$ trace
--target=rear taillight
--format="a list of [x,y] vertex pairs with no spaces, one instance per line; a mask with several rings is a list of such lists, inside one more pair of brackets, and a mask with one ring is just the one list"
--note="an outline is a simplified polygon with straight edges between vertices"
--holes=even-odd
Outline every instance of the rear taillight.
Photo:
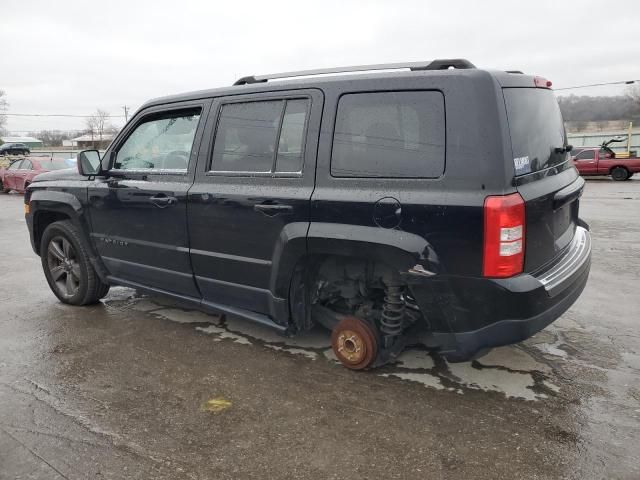
[[510,277],[523,272],[524,258],[525,212],[524,200],[518,193],[502,196],[490,196],[485,199],[484,206],[484,238],[483,275],[487,277],[496,277],[501,278]]

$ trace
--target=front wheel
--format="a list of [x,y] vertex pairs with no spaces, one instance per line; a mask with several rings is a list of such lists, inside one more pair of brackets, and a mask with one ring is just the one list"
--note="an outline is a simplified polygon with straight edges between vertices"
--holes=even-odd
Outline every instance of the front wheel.
[[80,233],[70,220],[53,222],[44,231],[41,243],[40,256],[46,279],[53,293],[64,303],[75,305],[85,305],[95,303],[108,293],[109,286],[101,281],[91,263]]
[[629,173],[627,169],[623,167],[616,167],[611,171],[611,175],[614,181],[623,181],[628,179],[629,177]]

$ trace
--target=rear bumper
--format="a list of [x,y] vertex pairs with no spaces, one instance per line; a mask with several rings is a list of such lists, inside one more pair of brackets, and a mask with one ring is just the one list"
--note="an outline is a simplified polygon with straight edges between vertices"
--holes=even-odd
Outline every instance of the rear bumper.
[[[436,317],[424,342],[427,346],[436,348],[450,361],[463,361],[471,359],[489,348],[516,343],[528,338],[557,319],[577,300],[587,283],[591,261],[591,241],[589,232],[585,228],[577,227],[575,236],[570,246],[556,263],[534,274],[524,274],[508,279],[450,278],[440,285],[438,299],[441,318]],[[426,286],[412,285],[412,291],[423,311],[434,311],[433,300],[426,300],[427,290],[434,291]]]

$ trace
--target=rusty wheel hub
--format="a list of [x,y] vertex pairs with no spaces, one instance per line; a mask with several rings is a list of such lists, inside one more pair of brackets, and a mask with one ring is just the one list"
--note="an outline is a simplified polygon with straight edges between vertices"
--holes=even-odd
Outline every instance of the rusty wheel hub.
[[367,367],[375,360],[377,352],[377,340],[372,327],[365,321],[355,317],[347,317],[340,322],[334,329],[332,333],[332,346],[335,354],[342,364],[348,368],[353,369],[363,369]]
[[350,363],[360,363],[364,358],[366,354],[366,347],[363,338],[361,337],[355,332],[351,330],[343,330],[339,335],[337,341],[338,343],[337,348],[341,355]]

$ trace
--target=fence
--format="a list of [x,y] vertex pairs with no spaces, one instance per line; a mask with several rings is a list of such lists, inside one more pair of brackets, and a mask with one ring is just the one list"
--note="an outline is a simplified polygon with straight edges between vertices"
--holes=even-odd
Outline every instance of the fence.
[[[628,130],[616,130],[614,131],[609,131],[577,133],[567,133],[568,143],[574,147],[598,147],[604,142],[616,137],[623,137],[624,141],[610,144],[609,148],[616,152],[627,152],[627,142]],[[633,129],[631,136],[631,143],[630,150],[640,152],[640,129]]]

